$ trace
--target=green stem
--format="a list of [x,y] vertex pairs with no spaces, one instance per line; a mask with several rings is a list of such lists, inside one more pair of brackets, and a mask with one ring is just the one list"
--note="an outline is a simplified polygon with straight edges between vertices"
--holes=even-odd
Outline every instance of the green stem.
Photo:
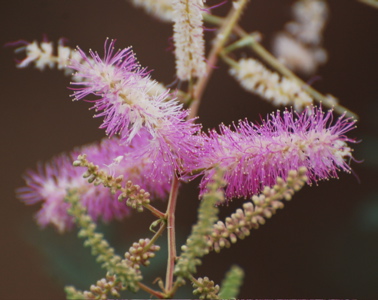
[[224,21],[224,18],[209,14],[203,14],[204,21],[209,23],[217,25],[221,25]]
[[166,228],[167,226],[166,222],[163,221],[159,229],[155,234],[147,245],[147,246],[144,247],[144,252],[148,251],[153,244],[155,244],[156,240],[159,238]]
[[149,204],[147,204],[143,206],[150,211],[153,215],[160,219],[164,218],[165,216],[165,214]]
[[194,276],[190,274],[189,277],[190,280],[198,285],[200,285],[200,283]]
[[220,55],[223,61],[224,61],[230,66],[237,69],[239,68],[239,63],[231,58],[224,53],[222,52],[221,51]]
[[243,37],[237,41],[225,48],[222,52],[223,53],[228,54],[226,53],[232,52],[240,48],[246,47],[247,46],[251,46],[249,45],[257,40],[261,40],[261,34],[257,32],[254,33],[251,33],[250,35]]

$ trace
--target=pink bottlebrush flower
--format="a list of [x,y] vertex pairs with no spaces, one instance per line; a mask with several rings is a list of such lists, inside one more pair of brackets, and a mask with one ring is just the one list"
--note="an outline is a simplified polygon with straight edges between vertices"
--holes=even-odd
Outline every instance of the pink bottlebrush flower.
[[163,119],[177,116],[181,114],[182,105],[174,100],[167,100],[170,92],[168,91],[154,95],[148,92],[154,87],[155,82],[149,80],[148,71],[139,65],[134,54],[130,48],[114,51],[114,40],[109,43],[106,39],[104,58],[101,58],[97,53],[90,50],[90,59],[79,47],[78,50],[82,56],[82,60],[78,60],[72,59],[70,67],[77,71],[77,76],[85,79],[81,82],[74,82],[73,85],[82,86],[75,89],[73,96],[75,100],[83,99],[91,94],[100,98],[95,100],[91,100],[94,104],[92,108],[100,112],[94,117],[104,117],[104,121],[100,128],[105,128],[108,135],[120,134],[122,140],[129,143],[142,128],[146,128],[153,137],[155,134],[155,129]]
[[90,216],[95,220],[101,219],[106,222],[115,219],[121,219],[128,215],[129,211],[124,202],[117,201],[119,193],[112,195],[109,189],[102,186],[95,186],[83,178],[84,169],[71,165],[80,153],[87,153],[87,159],[105,169],[113,176],[123,175],[125,179],[139,185],[153,196],[162,198],[166,196],[170,188],[170,184],[167,179],[172,173],[171,169],[161,169],[153,181],[147,179],[146,174],[150,174],[153,167],[150,158],[142,155],[136,155],[140,145],[136,142],[128,146],[121,145],[118,139],[104,139],[100,144],[95,144],[79,148],[67,155],[60,155],[44,165],[39,165],[37,171],[28,171],[25,177],[27,186],[17,189],[18,197],[27,204],[42,203],[42,207],[35,217],[40,226],[44,227],[50,224],[56,227],[58,231],[63,232],[72,228],[74,222],[67,212],[68,204],[64,200],[68,190],[73,189],[79,193],[81,203],[87,209]]
[[263,186],[271,186],[275,184],[277,177],[286,178],[289,170],[296,169],[302,166],[307,166],[309,181],[316,181],[333,177],[338,178],[337,171],[342,170],[347,172],[351,170],[346,160],[352,158],[352,150],[346,142],[355,142],[344,134],[354,128],[355,121],[342,116],[332,125],[333,118],[332,109],[325,114],[320,108],[308,107],[301,114],[286,110],[282,114],[278,110],[276,114],[272,113],[261,125],[251,123],[247,121],[240,121],[238,125],[234,125],[234,130],[223,125],[220,126],[220,134],[214,131],[210,132],[208,136],[203,137],[207,140],[207,150],[202,160],[202,167],[207,169],[200,185],[202,194],[205,190],[206,185],[215,171],[214,167],[218,165],[226,171],[224,177],[228,184],[225,188],[226,197],[229,199],[233,197],[249,197],[260,191]]
[[147,133],[137,139],[145,141],[140,147],[139,151],[134,153],[138,156],[140,155],[151,158],[152,164],[152,172],[148,176],[152,179],[158,177],[162,170],[171,169],[171,174],[166,178],[171,182],[174,170],[181,179],[190,179],[189,173],[198,168],[199,157],[203,151],[204,144],[202,135],[195,135],[201,130],[201,125],[193,123],[193,120],[186,121],[185,119],[189,112],[183,110],[177,118],[168,118],[161,121],[158,127],[155,128],[155,135],[153,136]]

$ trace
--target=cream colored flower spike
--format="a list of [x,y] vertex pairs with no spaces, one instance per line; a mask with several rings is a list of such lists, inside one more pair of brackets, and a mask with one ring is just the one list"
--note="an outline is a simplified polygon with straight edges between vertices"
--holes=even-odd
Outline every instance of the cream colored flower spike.
[[176,74],[180,80],[188,80],[194,77],[201,77],[205,75],[206,71],[206,65],[204,57],[203,19],[202,12],[204,5],[203,0],[173,0],[174,20],[174,39],[176,62]]
[[229,73],[234,76],[240,83],[243,88],[248,91],[256,94],[272,102],[273,105],[280,106],[289,106],[293,105],[296,110],[301,110],[312,103],[312,99],[301,87],[298,83],[286,77],[282,77],[278,74],[269,70],[257,60],[251,58],[247,59],[243,59],[239,60],[238,68],[232,68]]
[[137,7],[139,7],[143,9],[147,13],[162,21],[167,22],[173,22],[173,9],[172,4],[173,0],[131,0],[131,3]]

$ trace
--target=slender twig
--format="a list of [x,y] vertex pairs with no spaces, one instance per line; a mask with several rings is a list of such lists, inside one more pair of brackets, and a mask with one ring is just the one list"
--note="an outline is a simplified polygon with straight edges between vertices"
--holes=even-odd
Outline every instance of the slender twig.
[[150,211],[153,215],[160,219],[164,218],[165,216],[165,214],[151,205],[150,204],[147,204],[143,206]]
[[191,274],[190,273],[189,278],[190,280],[198,285],[200,285],[200,282]]
[[147,245],[147,246],[144,247],[144,251],[148,251],[150,248],[156,241],[161,235],[163,233],[167,226],[166,222],[162,222],[159,229],[155,234]]
[[174,175],[167,208],[166,215],[167,222],[168,242],[168,256],[166,277],[165,290],[170,291],[172,287],[173,281],[173,275],[174,267],[176,256],[176,252],[175,229],[175,212],[178,192],[179,182],[178,177]]

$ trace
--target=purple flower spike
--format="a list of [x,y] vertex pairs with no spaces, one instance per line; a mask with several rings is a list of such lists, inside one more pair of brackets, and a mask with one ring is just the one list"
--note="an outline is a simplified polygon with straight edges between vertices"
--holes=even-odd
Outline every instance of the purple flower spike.
[[89,214],[95,220],[101,218],[105,221],[109,221],[114,218],[119,219],[127,215],[129,210],[126,208],[124,203],[119,203],[115,195],[111,195],[110,190],[101,186],[95,187],[82,178],[83,170],[72,166],[73,157],[64,155],[55,158],[49,163],[45,165],[39,165],[37,171],[28,171],[25,177],[26,186],[17,190],[18,197],[24,202],[29,205],[41,202],[42,204],[41,208],[35,216],[38,224],[42,227],[52,225],[61,233],[71,229],[74,224],[72,217],[67,212],[69,204],[64,201],[67,194],[67,190],[72,189],[77,190],[80,196],[80,201],[87,209]]
[[339,117],[337,121],[333,123],[333,116],[332,109],[325,114],[320,108],[309,107],[300,114],[285,109],[282,115],[278,110],[276,114],[272,113],[261,125],[251,123],[247,121],[241,121],[232,129],[223,125],[220,126],[220,134],[212,130],[205,138],[207,142],[207,150],[202,161],[202,167],[207,169],[201,183],[201,195],[205,190],[206,185],[215,172],[214,166],[218,165],[225,170],[225,178],[228,184],[225,188],[226,197],[229,199],[233,197],[249,197],[261,190],[263,186],[274,186],[277,177],[286,178],[290,169],[297,169],[302,166],[307,167],[308,171],[309,182],[315,182],[319,180],[338,177],[337,171],[343,170],[350,173],[351,169],[345,160],[352,158],[352,150],[346,143],[355,141],[346,137],[345,133],[354,128],[355,121],[344,116]]
[[146,134],[139,139],[144,139],[145,143],[140,148],[140,150],[135,154],[150,158],[152,162],[152,169],[150,175],[145,175],[153,180],[161,174],[162,170],[171,170],[171,174],[167,176],[167,180],[171,181],[175,171],[177,176],[181,179],[192,179],[188,174],[199,167],[198,163],[203,151],[204,141],[202,135],[197,135],[202,126],[194,123],[193,120],[186,121],[185,119],[189,112],[183,110],[177,118],[168,118],[161,121],[158,127],[155,128],[155,136]]
[[129,143],[143,127],[147,129],[151,135],[155,136],[155,129],[164,118],[179,116],[182,105],[173,100],[166,101],[169,95],[169,90],[161,94],[152,95],[148,92],[155,86],[156,82],[150,80],[149,73],[146,69],[140,67],[130,47],[122,50],[114,51],[114,40],[109,43],[106,39],[104,58],[100,58],[96,52],[90,51],[90,58],[79,48],[78,49],[83,59],[78,60],[72,59],[70,67],[77,71],[76,76],[84,79],[82,82],[73,82],[72,85],[82,86],[74,89],[76,91],[73,94],[74,100],[78,100],[83,99],[91,94],[100,98],[90,101],[95,103],[92,108],[99,112],[94,117],[104,117],[104,121],[100,128],[105,128],[108,135],[120,134],[121,139]]
[[[72,218],[67,214],[68,203],[64,202],[68,189],[75,189],[79,194],[81,204],[87,209],[89,215],[95,220],[101,219],[106,222],[115,219],[122,219],[130,213],[125,203],[117,200],[119,193],[112,195],[109,189],[102,186],[95,186],[82,177],[85,169],[71,165],[79,154],[85,153],[89,161],[98,165],[112,175],[116,177],[123,175],[126,181],[130,180],[149,192],[154,197],[165,198],[170,188],[170,182],[166,179],[173,175],[171,168],[161,169],[153,181],[147,178],[154,168],[150,157],[137,154],[141,145],[137,140],[128,146],[121,145],[118,138],[104,139],[100,144],[94,144],[77,149],[68,155],[62,155],[53,159],[50,163],[39,166],[37,171],[28,171],[25,177],[26,186],[17,190],[18,197],[25,203],[29,205],[41,202],[42,206],[36,217],[40,226],[44,227],[50,224],[57,228],[60,233],[72,228],[74,223]],[[142,139],[141,144],[146,142]]]

